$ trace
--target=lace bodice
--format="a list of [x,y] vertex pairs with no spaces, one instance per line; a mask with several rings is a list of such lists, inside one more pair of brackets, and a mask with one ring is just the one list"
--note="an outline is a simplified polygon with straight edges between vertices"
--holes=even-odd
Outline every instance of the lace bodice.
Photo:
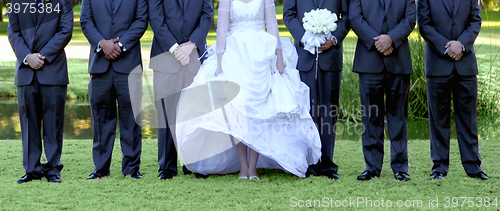
[[230,7],[230,12],[229,33],[231,34],[235,32],[242,31],[249,29],[260,30],[265,30],[264,2],[264,0],[253,0],[247,3],[239,0],[232,0]]
[[226,38],[228,31],[232,34],[232,33],[249,29],[259,30],[263,30],[267,27],[268,32],[277,38],[279,47],[280,45],[279,33],[275,9],[274,0],[253,0],[246,2],[239,0],[220,0],[219,4],[217,26],[217,54],[225,52]]

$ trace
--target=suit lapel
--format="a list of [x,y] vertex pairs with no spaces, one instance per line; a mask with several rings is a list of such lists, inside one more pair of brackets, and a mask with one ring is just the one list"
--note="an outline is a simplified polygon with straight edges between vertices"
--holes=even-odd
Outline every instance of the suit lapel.
[[43,13],[37,13],[34,15],[38,15],[37,20],[38,21],[36,25],[37,30],[38,28],[41,24],[46,13],[45,14],[45,10]]
[[183,10],[184,10],[183,5],[184,7],[182,0],[177,0],[179,7]]
[[460,2],[462,1],[458,0],[455,0],[454,7],[453,18],[455,16],[458,10]]
[[189,3],[189,0],[184,0],[184,5],[183,9],[185,12],[187,8]]
[[384,1],[386,0],[379,0],[380,5],[383,7],[384,7]]
[[389,9],[392,2],[392,0],[385,0],[384,16],[384,18],[387,14]]
[[112,3],[111,0],[104,0],[106,7],[108,10],[109,14],[112,14],[113,12],[111,8],[112,8],[111,3]]
[[115,4],[113,12],[113,16],[114,16],[120,7],[122,3],[122,0],[115,0],[114,4]]
[[450,15],[452,15],[452,11],[450,9],[451,5],[449,5],[449,0],[441,0],[445,6],[446,8],[446,9]]
[[321,8],[322,8],[325,0],[320,0],[318,7]]

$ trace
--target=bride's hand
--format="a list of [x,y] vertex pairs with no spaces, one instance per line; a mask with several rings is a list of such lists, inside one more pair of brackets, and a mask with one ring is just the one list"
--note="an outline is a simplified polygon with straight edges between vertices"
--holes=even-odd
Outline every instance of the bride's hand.
[[278,60],[276,66],[280,74],[282,74],[284,72],[285,66],[284,62],[282,60]]

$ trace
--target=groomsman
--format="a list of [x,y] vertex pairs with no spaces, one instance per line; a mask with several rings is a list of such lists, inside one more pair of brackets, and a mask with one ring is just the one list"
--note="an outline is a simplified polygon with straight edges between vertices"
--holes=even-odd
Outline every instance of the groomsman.
[[95,169],[87,179],[95,179],[109,175],[113,147],[115,139],[117,115],[116,106],[118,101],[118,108],[120,131],[120,141],[123,155],[122,162],[122,174],[138,179],[142,179],[139,169],[142,144],[141,127],[137,125],[133,114],[129,89],[128,78],[131,71],[137,67],[142,68],[140,39],[147,28],[147,0],[83,0],[81,11],[81,29],[91,45],[89,64],[89,71],[91,78],[89,84],[89,92],[92,116],[94,138],[93,157]]
[[[199,63],[197,60],[197,55],[201,57],[205,50],[206,42],[206,38],[211,26],[213,13],[212,0],[148,0],[150,23],[154,33],[154,37],[151,52],[151,59],[150,68],[154,70],[154,89],[158,120],[158,149],[159,179],[170,179],[177,175],[177,154],[175,142],[175,114],[180,92],[184,88],[191,84],[195,75],[199,69]],[[183,171],[185,175],[192,173],[183,165]],[[207,178],[204,175],[196,174],[196,178]]]
[[[294,39],[295,46],[299,57],[297,67],[300,72],[301,80],[310,87],[311,115],[319,130],[322,144],[322,158],[317,164],[309,166],[306,176],[312,175],[317,176],[326,176],[331,179],[339,179],[337,172],[339,167],[332,161],[335,142],[335,126],[339,109],[339,100],[343,63],[343,47],[342,43],[350,29],[348,13],[349,0],[285,0],[283,8],[283,19],[286,26],[292,35]],[[305,50],[301,40],[305,32],[302,20],[305,13],[318,8],[321,9],[326,9],[338,15],[337,29],[333,32],[333,38],[323,43],[319,50],[322,51],[319,55],[319,66],[316,68],[316,55],[312,54]],[[318,73],[316,75],[316,69],[318,69]]]
[[452,92],[454,105],[456,128],[462,164],[469,177],[485,180],[489,177],[480,169],[481,161],[478,150],[477,119],[477,80],[478,68],[473,44],[481,29],[480,7],[477,0],[444,0],[440,1],[430,0],[419,0],[418,23],[419,31],[426,41],[426,47],[425,64],[427,80],[429,119],[431,138],[431,157],[433,162],[432,173],[430,179],[442,179],[446,176],[449,168],[450,130],[450,105]]
[[[17,59],[15,74],[15,83],[18,95],[18,105],[21,127],[23,151],[23,165],[26,173],[21,179],[17,180],[19,184],[41,179],[44,175],[50,183],[61,183],[60,172],[64,166],[60,163],[63,141],[64,112],[68,81],[67,59],[64,49],[71,39],[73,28],[73,8],[70,0],[53,0],[51,4],[60,8],[61,12],[45,12],[46,5],[40,0],[11,0],[12,6],[27,3],[36,3],[36,9],[35,13],[28,12],[10,13],[8,27],[8,37]],[[47,160],[47,163],[41,164],[40,160],[42,152],[42,140],[41,135],[42,125],[43,123],[43,143]]]
[[358,38],[353,67],[353,71],[359,74],[361,104],[364,109],[362,120],[364,131],[362,135],[362,142],[366,168],[364,172],[358,176],[357,180],[369,180],[374,177],[379,177],[382,169],[384,150],[384,115],[387,116],[388,131],[391,142],[391,167],[396,179],[405,181],[410,180],[408,173],[407,134],[407,113],[410,76],[413,72],[409,43],[407,37],[415,29],[416,9],[415,0],[351,0],[350,7],[350,19],[352,27]]

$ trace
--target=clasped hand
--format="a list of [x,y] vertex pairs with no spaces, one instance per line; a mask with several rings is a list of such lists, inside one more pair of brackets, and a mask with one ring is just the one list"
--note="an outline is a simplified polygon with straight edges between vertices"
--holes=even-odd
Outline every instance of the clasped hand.
[[329,39],[328,39],[322,44],[321,45],[318,49],[320,51],[324,51],[330,49],[333,45],[333,37]]
[[459,61],[463,55],[463,46],[461,42],[459,41],[450,41],[446,44],[445,48],[448,50],[446,52],[449,56],[457,61]]
[[105,58],[109,60],[113,60],[120,56],[120,55],[122,52],[122,50],[118,43],[119,37],[118,38],[107,40],[104,39],[100,41],[100,45],[99,47],[101,48],[105,55]]
[[174,51],[174,55],[177,60],[184,66],[190,63],[190,55],[192,51],[196,46],[192,41],[188,41],[178,46]]
[[392,46],[393,41],[391,37],[390,36],[386,34],[383,34],[376,37],[374,37],[375,42],[374,44],[377,49],[379,52],[384,54],[384,56],[386,56],[390,55],[393,51],[394,50]]
[[35,54],[29,54],[26,59],[26,61],[31,68],[35,70],[39,70],[40,69],[44,66],[44,62],[45,58],[44,56],[38,53],[33,53]]

